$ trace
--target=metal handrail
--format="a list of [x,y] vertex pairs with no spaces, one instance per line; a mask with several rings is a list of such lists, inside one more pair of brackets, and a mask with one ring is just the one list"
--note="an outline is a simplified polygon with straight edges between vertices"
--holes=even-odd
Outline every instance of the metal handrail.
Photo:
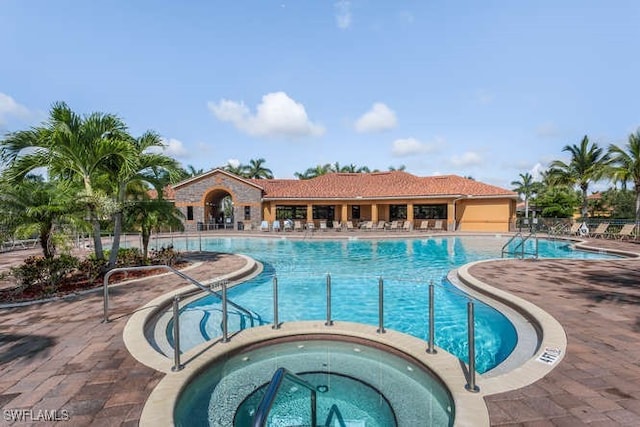
[[316,419],[317,407],[316,390],[314,386],[297,375],[286,369],[281,367],[274,374],[269,384],[264,396],[259,405],[252,422],[252,427],[261,427],[266,426],[269,413],[284,379],[286,378],[299,385],[306,388],[311,391],[311,426],[316,427],[317,423]]
[[[536,233],[530,233],[525,237],[520,231],[513,236],[509,240],[502,248],[501,257],[504,258],[506,254],[512,254],[517,256],[519,251],[520,258],[524,258],[525,254],[530,255],[534,255],[537,259],[539,255],[538,246],[538,239]],[[535,252],[531,253],[525,252],[525,244],[531,237],[535,238]],[[508,248],[511,243],[518,238],[520,238],[520,240],[513,250],[509,251]]]
[[[223,297],[217,292],[201,283],[189,276],[177,270],[170,266],[163,264],[158,265],[129,267],[120,267],[110,270],[106,273],[103,281],[104,309],[104,317],[103,322],[108,324],[109,320],[108,314],[109,306],[108,283],[109,278],[114,274],[119,272],[138,271],[143,271],[163,269],[175,274],[194,285],[203,291],[207,292],[217,297],[222,301]],[[259,315],[227,299],[227,303],[243,313],[249,317],[252,327],[254,318],[261,322],[262,321]]]

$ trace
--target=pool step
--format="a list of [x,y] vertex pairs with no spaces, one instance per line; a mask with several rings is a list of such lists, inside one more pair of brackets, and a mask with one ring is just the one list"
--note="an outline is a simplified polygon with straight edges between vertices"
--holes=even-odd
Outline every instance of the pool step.
[[[181,345],[182,348],[192,348],[202,343],[222,336],[222,312],[220,308],[214,308],[210,307],[202,307],[188,308],[180,313]],[[233,310],[228,310],[228,333],[230,334],[246,328],[250,323],[246,321],[246,317],[240,312]]]

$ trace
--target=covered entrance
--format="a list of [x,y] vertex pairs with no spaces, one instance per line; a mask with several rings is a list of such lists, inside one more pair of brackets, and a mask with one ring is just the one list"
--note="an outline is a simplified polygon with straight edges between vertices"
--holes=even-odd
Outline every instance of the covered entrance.
[[207,193],[205,199],[204,214],[205,222],[199,228],[202,230],[212,230],[229,228],[233,228],[234,222],[234,206],[233,199],[230,193],[222,189],[216,189]]

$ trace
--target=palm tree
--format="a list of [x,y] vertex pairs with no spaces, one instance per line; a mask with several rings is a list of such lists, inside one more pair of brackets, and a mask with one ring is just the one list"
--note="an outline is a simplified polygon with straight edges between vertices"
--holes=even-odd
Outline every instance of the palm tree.
[[25,234],[38,234],[40,244],[45,258],[53,258],[56,252],[56,248],[53,236],[56,226],[74,222],[74,215],[78,207],[74,205],[73,193],[75,189],[52,182],[46,182],[41,176],[27,175],[23,181],[16,185],[2,185],[0,192],[0,210],[5,213],[0,219],[0,223],[12,233]]
[[273,179],[273,174],[271,170],[263,166],[266,161],[263,157],[258,159],[250,159],[249,164],[245,166],[244,176],[247,178],[260,179]]
[[122,227],[122,212],[126,198],[127,186],[133,182],[142,182],[151,184],[155,186],[158,194],[162,194],[163,189],[161,180],[157,177],[164,175],[177,178],[181,169],[175,160],[163,154],[157,153],[149,150],[158,147],[163,147],[162,139],[156,132],[148,131],[136,139],[132,138],[128,140],[131,146],[131,152],[135,153],[133,162],[125,162],[120,159],[116,159],[111,166],[111,175],[116,185],[116,204],[118,208],[114,216],[114,234],[108,267],[112,269],[116,265]]
[[183,230],[183,224],[181,220],[183,217],[183,213],[170,202],[162,199],[160,192],[158,199],[150,199],[146,191],[142,191],[135,196],[137,200],[133,201],[126,206],[125,211],[126,211],[125,220],[129,228],[140,230],[142,241],[143,258],[147,260],[148,254],[149,243],[152,231],[163,226],[168,226],[175,230]]
[[581,212],[582,218],[588,217],[588,205],[587,192],[590,183],[599,180],[605,176],[607,172],[608,165],[610,161],[610,156],[594,143],[590,144],[586,134],[579,145],[566,145],[562,151],[571,153],[571,159],[569,163],[565,163],[559,160],[553,161],[550,165],[549,174],[554,183],[568,185],[578,185],[582,193],[582,205]]
[[406,170],[406,166],[404,165],[400,165],[399,167],[389,166],[388,169],[390,171],[404,171]]
[[518,181],[512,181],[510,185],[514,186],[513,191],[517,192],[523,196],[525,204],[525,218],[528,218],[529,208],[529,200],[534,192],[534,185],[533,178],[531,174],[527,172],[523,174],[519,174],[520,180]]
[[245,177],[245,173],[248,166],[240,164],[236,166],[234,166],[228,162],[226,165],[222,167],[222,169],[228,172],[241,177]]
[[327,174],[332,172],[332,166],[329,164],[322,165],[318,165],[313,168],[309,168],[303,173],[299,173],[297,172],[293,174],[299,179],[310,179],[315,178],[319,176]]
[[84,189],[82,197],[88,212],[88,219],[92,222],[95,253],[97,260],[105,259],[102,248],[100,220],[105,216],[104,208],[109,206],[108,200],[94,188],[94,179],[106,172],[106,167],[115,158],[119,158],[124,168],[135,161],[135,153],[127,140],[125,124],[115,115],[100,113],[95,113],[82,117],[75,113],[63,101],[53,104],[49,116],[49,121],[42,126],[9,134],[0,144],[0,160],[9,165],[4,176],[15,184],[36,168],[46,168],[49,178],[72,182],[80,182]]
[[614,179],[624,182],[629,181],[633,182],[636,196],[635,205],[635,218],[636,226],[640,225],[640,129],[634,134],[630,134],[625,149],[611,143],[608,150],[612,157],[612,164],[613,162],[612,173]]

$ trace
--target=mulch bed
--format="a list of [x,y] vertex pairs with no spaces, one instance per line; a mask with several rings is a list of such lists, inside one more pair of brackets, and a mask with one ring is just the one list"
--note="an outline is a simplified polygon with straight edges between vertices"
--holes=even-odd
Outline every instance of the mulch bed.
[[[0,304],[6,304],[27,302],[66,296],[93,289],[98,288],[103,286],[104,274],[92,280],[88,279],[85,274],[81,272],[77,272],[68,276],[62,284],[53,289],[48,289],[48,287],[39,285],[26,286],[10,286],[0,289]],[[152,276],[168,272],[163,268],[159,268],[143,271],[119,272],[112,275],[109,280],[110,284],[133,279]],[[172,267],[177,269],[181,269],[189,265],[190,261],[180,261]],[[5,278],[5,280],[13,280],[10,278]]]

